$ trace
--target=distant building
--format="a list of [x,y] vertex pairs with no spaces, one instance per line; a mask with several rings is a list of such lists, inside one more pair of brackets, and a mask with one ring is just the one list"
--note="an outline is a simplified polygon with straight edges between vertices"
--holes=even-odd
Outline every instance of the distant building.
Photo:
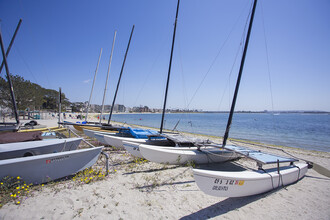
[[72,107],[70,106],[65,108],[65,112],[67,112],[71,113],[72,111]]
[[119,112],[125,112],[126,110],[124,105],[116,104],[114,106],[114,111]]
[[142,109],[142,112],[150,112],[150,110],[148,106],[144,106]]
[[93,112],[96,113],[101,112],[101,105],[93,104],[91,104],[89,110],[89,112]]
[[110,112],[111,108],[111,105],[104,105],[104,112]]

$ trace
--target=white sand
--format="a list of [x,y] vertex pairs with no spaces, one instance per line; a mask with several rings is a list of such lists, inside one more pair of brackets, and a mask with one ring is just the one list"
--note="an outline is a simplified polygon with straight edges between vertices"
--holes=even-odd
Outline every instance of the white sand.
[[[90,184],[73,187],[73,181],[66,181],[56,185],[45,185],[41,191],[23,201],[21,205],[9,204],[0,209],[0,219],[71,219],[75,218],[88,219],[204,219],[212,218],[219,219],[330,219],[330,179],[319,174],[313,170],[309,170],[306,176],[297,183],[281,189],[264,194],[254,196],[238,198],[220,198],[209,196],[200,191],[194,181],[191,168],[163,165],[150,162],[139,164],[131,163],[132,157],[123,153],[111,153],[111,168],[118,171],[113,172],[104,180]],[[330,169],[330,153],[322,153],[297,149],[286,148],[286,150],[295,155],[318,163]],[[255,163],[245,159],[237,161],[243,165],[255,166]],[[232,163],[224,163],[224,167],[232,166]]]

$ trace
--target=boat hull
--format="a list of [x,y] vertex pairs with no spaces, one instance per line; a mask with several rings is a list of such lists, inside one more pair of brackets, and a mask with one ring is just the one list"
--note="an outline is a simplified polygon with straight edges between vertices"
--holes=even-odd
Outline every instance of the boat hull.
[[146,145],[142,144],[138,146],[143,157],[148,160],[153,162],[160,163],[177,165],[186,164],[190,162],[197,164],[216,163],[223,162],[237,158],[236,153],[227,150],[214,147],[208,147],[198,150],[197,147],[169,147],[150,145]]
[[[108,134],[112,134],[116,132],[117,131],[110,131],[112,130],[106,131],[99,130],[89,129],[83,128],[83,130],[84,134],[91,138],[96,138],[97,140],[96,134],[104,134],[102,135]],[[106,144],[105,142],[104,144]]]
[[123,145],[127,152],[129,153],[135,157],[142,158],[144,158],[140,152],[139,147],[139,145],[141,144],[132,142],[124,141],[123,140]]
[[288,166],[280,168],[280,176],[278,173],[276,168],[265,170],[268,172],[266,173],[260,170],[256,171],[226,172],[224,171],[217,171],[197,169],[193,169],[194,176],[196,183],[201,190],[205,193],[212,196],[223,197],[238,197],[249,196],[264,193],[277,188],[283,186],[294,183],[300,179],[306,174],[308,165],[306,164],[298,164],[294,166]]
[[107,134],[109,135],[104,135],[104,139],[107,144],[117,148],[124,148],[123,141],[129,141],[127,142],[137,143],[141,144],[146,142],[148,140],[146,139],[142,139],[130,137],[122,137],[115,134]]
[[0,160],[15,158],[20,157],[33,156],[37,155],[53,153],[67,151],[76,150],[80,143],[83,138],[70,138],[66,139],[50,139],[39,141],[20,142],[16,143],[0,144]]
[[42,140],[42,132],[40,131],[32,131],[28,132],[6,132],[0,133],[0,144],[13,143],[19,142],[30,141]]
[[23,179],[27,184],[38,184],[47,182],[61,178],[75,173],[83,170],[92,166],[97,160],[101,152],[103,147],[97,147],[95,148],[90,148],[64,152],[47,154],[35,156],[2,160],[0,162],[0,179],[1,179],[7,176],[14,177],[19,177]]
[[104,136],[103,134],[95,133],[94,135],[97,140],[101,143],[107,145],[107,142],[105,141]]
[[79,132],[83,132],[83,129],[81,125],[72,125],[72,126],[75,130]]

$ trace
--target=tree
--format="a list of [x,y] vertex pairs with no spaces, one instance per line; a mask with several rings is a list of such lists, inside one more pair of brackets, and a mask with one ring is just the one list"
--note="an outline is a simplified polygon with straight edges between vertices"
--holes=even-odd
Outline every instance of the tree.
[[[59,93],[58,91],[50,89],[46,89],[37,84],[33,83],[28,80],[24,80],[24,78],[20,76],[16,75],[11,75],[11,79],[13,84],[15,96],[17,104],[18,110],[24,110],[28,108],[32,110],[33,109],[47,109],[56,110],[58,101]],[[8,84],[7,80],[0,77],[0,94],[1,98],[0,102],[0,106],[4,107],[13,108]],[[69,99],[65,98],[65,93],[62,93],[62,102],[63,110],[66,105],[70,105]]]

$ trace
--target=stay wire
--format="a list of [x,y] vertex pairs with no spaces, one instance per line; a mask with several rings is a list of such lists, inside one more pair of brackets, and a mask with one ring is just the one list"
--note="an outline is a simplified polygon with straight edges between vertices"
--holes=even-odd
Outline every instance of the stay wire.
[[135,101],[133,104],[133,108],[135,106],[138,100],[139,99],[142,92],[145,87],[145,84],[146,86],[148,79],[149,81],[150,76],[153,71],[155,67],[155,65],[159,58],[163,47],[164,47],[165,43],[165,38],[163,38],[163,41],[162,41],[160,49],[159,48],[158,53],[153,61],[152,65],[151,65],[150,69],[147,74],[147,76],[146,76],[138,93],[137,94]]
[[[189,110],[188,99],[187,91],[185,81],[183,65],[182,59],[181,46],[180,34],[179,30],[177,34],[178,42],[178,52],[180,64],[182,81],[183,96],[184,102],[184,109],[185,109]],[[188,118],[188,121],[191,122],[192,120],[191,115],[189,114],[183,114],[179,119],[178,123],[184,117]],[[188,126],[190,130],[190,133],[195,133],[195,127],[191,125],[192,126]],[[177,129],[177,126],[176,127]]]
[[[211,63],[210,67],[208,69],[204,75],[202,80],[197,88],[194,93],[187,106],[188,108],[195,97],[197,93],[201,87],[209,73],[217,60],[224,47],[227,43],[229,39],[229,38],[236,27],[241,17],[242,17],[246,7],[248,6],[246,5],[242,10],[240,14],[232,28],[228,34],[225,40],[221,46],[220,47],[217,54]],[[250,11],[249,13],[251,13]]]
[[262,23],[264,39],[266,56],[267,69],[268,75],[269,84],[271,103],[271,107],[272,115],[271,113],[272,118],[274,134],[272,134],[278,136],[277,124],[275,119],[274,112],[274,102],[273,95],[272,82],[271,78],[270,65],[269,56],[267,39],[266,34],[264,16],[263,9],[263,5],[261,1],[261,11]]
[[[230,79],[234,69],[239,53],[240,54],[242,46],[242,44],[243,46],[242,41],[238,47],[235,57],[234,61],[229,74],[228,79],[229,82],[228,83],[225,87],[223,91],[221,99],[217,109],[220,109],[225,93],[225,92],[230,85]],[[230,99],[230,88],[228,92],[229,94],[229,101]],[[230,102],[229,105],[230,107]]]
[[[14,51],[16,51],[20,58],[23,62],[26,67],[27,71],[29,72],[33,79],[35,83],[41,86],[40,84],[34,75],[25,59],[24,58],[18,46],[16,45],[18,44],[13,44],[12,46]],[[9,36],[9,32],[7,28],[2,26],[1,21],[0,23],[0,28],[5,31],[3,32],[8,36]],[[13,72],[10,74],[15,75],[13,74],[18,75],[19,75],[23,77],[24,78],[22,73],[13,73]],[[1,74],[0,72],[0,77],[2,77]],[[26,78],[25,80],[27,80]]]
[[274,112],[274,107],[272,87],[272,83],[270,69],[269,55],[268,51],[268,47],[266,33],[265,29],[263,8],[262,1],[261,3],[261,11],[262,23],[264,39],[266,54],[267,67],[269,80],[270,92],[271,98],[272,112]]
[[[225,40],[220,47],[216,55],[208,69],[204,75],[200,83],[195,91],[192,96],[185,108],[189,109],[189,107],[194,99],[197,93],[203,84],[205,80],[210,72],[212,68],[216,62],[224,47],[227,43],[232,33],[236,27],[241,17],[243,16],[244,12],[245,11],[248,4],[248,2],[242,10],[236,21],[228,34]],[[238,52],[235,58],[235,64],[238,54]],[[246,27],[243,32],[244,34],[246,31]],[[233,68],[233,66],[230,74],[231,75]],[[249,16],[250,14],[252,12],[249,12]],[[241,46],[240,44],[239,49]],[[180,121],[182,118],[181,116]],[[246,24],[247,26],[247,23]],[[239,53],[239,50],[238,51]],[[183,69],[182,70],[183,72]]]
[[[50,81],[49,82],[50,75],[45,66],[44,62],[42,62],[42,59],[40,55],[40,49],[37,53],[37,50],[34,50],[34,54],[37,54],[39,60],[39,64],[40,64],[43,70],[44,74],[41,74],[49,77],[44,77],[48,85],[47,87],[49,88],[53,88],[53,87]],[[27,29],[29,33],[29,34],[33,39],[34,40],[30,43],[34,45],[34,48],[39,48],[35,46],[38,41],[37,39],[31,30],[32,30],[31,25],[30,26],[29,22],[26,22]],[[24,17],[28,17],[25,8],[24,8],[22,0],[19,0],[19,4],[22,10],[22,14],[26,16]]]

